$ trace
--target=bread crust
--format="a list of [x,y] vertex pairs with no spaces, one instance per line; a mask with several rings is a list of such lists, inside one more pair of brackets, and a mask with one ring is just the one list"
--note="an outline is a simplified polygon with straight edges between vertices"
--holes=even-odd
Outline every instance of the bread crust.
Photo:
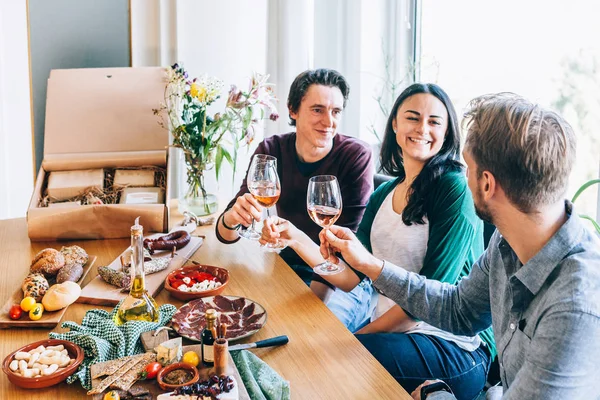
[[30,270],[33,273],[42,273],[46,276],[52,276],[56,275],[61,268],[65,266],[65,261],[64,257],[62,253],[56,250],[51,248],[47,248],[39,252],[34,258],[31,265]]
[[62,247],[60,252],[63,254],[65,261],[65,266],[69,266],[75,264],[79,264],[82,266],[86,264],[89,258],[87,252],[82,248],[78,246],[74,245],[72,246]]

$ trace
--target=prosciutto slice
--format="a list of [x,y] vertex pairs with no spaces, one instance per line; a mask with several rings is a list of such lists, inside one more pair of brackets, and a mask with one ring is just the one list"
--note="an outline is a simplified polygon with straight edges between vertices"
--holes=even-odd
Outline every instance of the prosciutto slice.
[[226,337],[229,339],[233,339],[253,333],[261,328],[266,322],[266,314],[263,308],[252,301],[242,297],[236,298],[228,298],[224,296],[216,296],[211,299],[197,299],[183,305],[174,315],[171,323],[176,332],[183,336],[199,341],[201,340],[201,334],[206,324],[205,313],[207,309],[213,308],[219,312],[218,323],[228,325]]

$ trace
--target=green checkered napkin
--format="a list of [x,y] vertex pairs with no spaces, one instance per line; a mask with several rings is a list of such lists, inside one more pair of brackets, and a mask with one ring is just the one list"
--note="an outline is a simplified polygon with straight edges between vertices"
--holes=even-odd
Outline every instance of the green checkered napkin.
[[159,321],[155,323],[138,321],[130,321],[120,326],[115,325],[114,320],[119,304],[110,313],[100,309],[92,309],[86,313],[80,325],[71,321],[67,321],[62,324],[62,328],[70,328],[70,332],[62,333],[51,332],[49,336],[53,339],[68,340],[80,346],[84,351],[84,359],[77,372],[68,378],[67,382],[72,383],[79,379],[83,388],[90,390],[92,386],[91,382],[90,365],[144,352],[139,336],[144,332],[154,330],[169,323],[177,308],[169,303],[159,307]]
[[290,399],[290,391],[289,382],[285,380],[267,364],[254,354],[245,350],[231,352],[231,355],[251,399],[256,400],[286,400]]

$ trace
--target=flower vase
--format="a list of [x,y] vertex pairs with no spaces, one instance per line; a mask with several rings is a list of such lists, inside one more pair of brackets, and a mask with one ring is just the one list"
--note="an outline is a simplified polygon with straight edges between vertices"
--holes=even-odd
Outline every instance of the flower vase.
[[215,213],[218,208],[218,200],[216,195],[205,191],[197,193],[191,186],[187,192],[180,201],[180,209],[186,210],[191,212],[198,216],[202,216]]
[[209,171],[204,168],[208,165],[191,163],[186,159],[187,173],[182,173],[182,178],[180,181],[179,212],[189,211],[198,216],[213,214],[218,210],[218,201],[217,196],[210,191],[205,182],[205,179]]

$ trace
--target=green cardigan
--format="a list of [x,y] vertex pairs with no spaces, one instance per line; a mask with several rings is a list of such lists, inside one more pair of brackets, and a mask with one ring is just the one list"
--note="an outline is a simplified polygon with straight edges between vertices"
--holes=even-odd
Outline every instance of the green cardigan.
[[[474,263],[484,251],[483,240],[483,223],[476,215],[471,194],[468,188],[465,176],[462,172],[449,172],[442,175],[428,194],[424,206],[429,225],[429,232],[427,248],[422,268],[419,274],[431,279],[455,285],[462,277],[468,275]],[[396,178],[381,185],[371,196],[367,205],[365,213],[356,234],[359,239],[368,250],[372,252],[370,236],[374,219],[385,198],[390,194],[400,182],[401,178]],[[482,340],[488,344],[493,359],[497,353],[491,327],[479,334]]]

